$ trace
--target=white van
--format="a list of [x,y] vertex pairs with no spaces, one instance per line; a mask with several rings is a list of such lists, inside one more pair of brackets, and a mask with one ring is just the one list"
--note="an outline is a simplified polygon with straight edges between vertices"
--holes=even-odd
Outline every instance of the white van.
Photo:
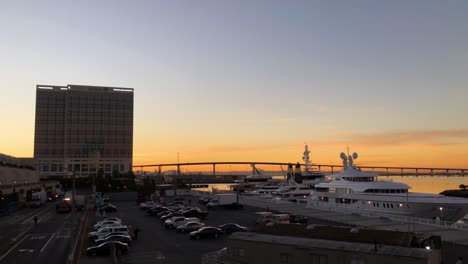
[[97,231],[93,232],[91,232],[88,234],[88,238],[89,240],[93,240],[99,237],[101,237],[110,234],[122,234],[129,235],[129,231],[127,227],[122,225],[118,226],[117,225],[115,226],[107,226],[102,228]]

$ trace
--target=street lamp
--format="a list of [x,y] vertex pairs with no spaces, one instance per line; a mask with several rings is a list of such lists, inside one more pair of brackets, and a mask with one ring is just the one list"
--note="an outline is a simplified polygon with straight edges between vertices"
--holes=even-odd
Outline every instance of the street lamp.
[[442,221],[443,219],[443,207],[439,207],[440,213],[440,217]]

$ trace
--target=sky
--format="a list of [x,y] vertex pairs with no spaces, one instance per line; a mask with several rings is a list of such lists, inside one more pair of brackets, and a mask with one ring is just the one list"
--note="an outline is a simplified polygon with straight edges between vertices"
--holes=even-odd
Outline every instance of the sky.
[[225,1],[46,1],[1,1],[0,8],[0,108],[2,115],[0,152],[18,157],[32,157],[34,145],[35,84],[63,85],[70,84],[128,87],[135,88],[134,129],[134,164],[151,164],[177,161],[177,152],[181,162],[216,161],[269,161],[296,162],[301,160],[304,143],[310,144],[312,161],[323,164],[340,164],[339,153],[349,148],[360,155],[358,164],[389,166],[468,167],[468,1],[411,1],[277,1],[273,0]]

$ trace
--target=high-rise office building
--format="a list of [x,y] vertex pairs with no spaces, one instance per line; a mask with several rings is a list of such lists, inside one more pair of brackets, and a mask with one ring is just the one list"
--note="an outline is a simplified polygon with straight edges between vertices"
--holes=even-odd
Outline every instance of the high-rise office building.
[[69,175],[73,173],[77,176],[86,177],[102,170],[106,176],[116,172],[123,173],[131,171],[133,142],[133,89],[129,88],[106,87],[79,85],[56,86],[44,85],[36,85],[36,106],[34,152],[34,162],[41,176],[45,177]]

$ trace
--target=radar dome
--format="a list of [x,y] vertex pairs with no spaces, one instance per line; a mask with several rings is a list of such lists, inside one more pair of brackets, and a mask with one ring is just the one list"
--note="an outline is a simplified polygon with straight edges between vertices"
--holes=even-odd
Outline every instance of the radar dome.
[[358,155],[355,151],[352,156],[354,158],[352,159],[357,159],[358,157]]
[[342,159],[346,159],[346,155],[343,151],[340,155],[341,160]]

